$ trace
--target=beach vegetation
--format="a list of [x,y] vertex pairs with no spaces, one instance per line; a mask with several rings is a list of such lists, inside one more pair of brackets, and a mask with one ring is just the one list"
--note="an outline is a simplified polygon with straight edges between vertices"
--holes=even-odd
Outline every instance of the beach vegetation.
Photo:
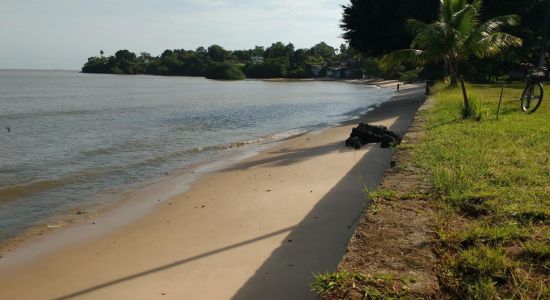
[[[519,15],[512,21],[517,26],[502,26],[498,31],[523,40],[523,47],[508,48],[501,55],[491,56],[477,54],[467,49],[472,55],[460,55],[458,60],[459,68],[454,70],[471,82],[483,83],[509,79],[516,80],[522,77],[520,64],[524,62],[538,63],[542,46],[549,50],[549,39],[543,39],[545,16],[548,10],[547,1],[541,0],[486,0],[482,1],[447,1],[448,3],[455,2],[461,2],[471,6],[476,7],[475,26],[479,28],[484,24],[497,24],[489,20],[495,20],[508,25],[510,20],[504,20],[501,16]],[[343,36],[349,44],[363,55],[372,59],[380,59],[389,53],[402,49],[409,48],[420,28],[407,24],[407,20],[414,19],[426,24],[441,23],[440,12],[446,1],[437,0],[421,1],[351,0],[344,7],[341,27],[344,31]],[[450,73],[441,58],[439,63],[423,64],[420,74],[420,78],[431,79],[442,79]],[[399,78],[400,74],[416,68],[414,64],[401,63],[394,72],[384,71],[380,73],[383,78]],[[463,31],[464,27],[457,31],[449,31],[447,36]],[[470,7],[462,15],[472,14]],[[443,28],[454,29],[448,26]]]
[[412,40],[412,34],[405,27],[404,20],[412,18],[420,20],[428,23],[437,19],[437,13],[439,5],[439,0],[416,0],[398,1],[376,0],[351,0],[348,4],[343,6],[343,13],[342,22],[340,26],[344,31],[343,37],[348,41],[350,46],[370,57],[377,57],[409,46]]
[[206,78],[211,79],[234,80],[241,80],[245,78],[244,74],[235,64],[219,62],[214,62],[209,65],[206,75]]
[[[413,144],[402,144],[397,148],[407,152],[397,164],[410,166],[412,178],[400,178],[414,182],[416,187],[404,190],[391,184],[373,191],[368,191],[371,204],[367,218],[375,217],[380,211],[379,203],[386,203],[385,209],[392,209],[392,204],[404,205],[412,200],[427,201],[420,206],[431,206],[430,214],[435,235],[431,244],[438,263],[433,265],[439,284],[437,292],[440,297],[448,299],[550,299],[548,280],[550,272],[550,155],[547,138],[550,134],[550,106],[541,106],[536,114],[524,114],[518,106],[523,87],[520,83],[505,84],[498,120],[497,113],[502,86],[468,84],[468,89],[475,100],[483,104],[483,118],[462,118],[457,100],[462,97],[461,87],[439,82],[434,87],[433,106],[421,113],[422,133]],[[432,298],[432,294],[415,295],[409,287],[416,281],[420,286],[428,279],[400,278],[401,274],[394,274],[394,280],[385,280],[380,284],[368,284],[369,276],[353,274],[350,270],[365,270],[363,256],[354,264],[354,255],[359,255],[360,251],[349,248],[350,254],[337,272],[316,275],[311,289],[327,299],[349,299]],[[420,183],[431,186],[418,192]],[[355,234],[364,238],[363,231]],[[373,230],[369,227],[362,230]]]
[[412,70],[405,71],[399,74],[399,80],[405,83],[411,83],[416,82],[419,78],[419,70],[417,69],[410,69]]
[[[172,50],[165,50],[161,55],[156,56],[143,52],[138,56],[128,50],[119,50],[112,56],[105,57],[102,53],[99,57],[90,57],[81,70],[85,73],[138,74],[192,76],[200,76],[219,79],[267,78],[302,78],[325,77],[327,73],[327,68],[332,65],[339,65],[344,62],[352,61],[354,72],[348,72],[347,77],[362,78],[364,69],[369,67],[369,75],[373,69],[371,61],[366,61],[362,55],[354,49],[346,45],[341,45],[339,51],[322,41],[310,48],[298,49],[291,43],[277,42],[266,48],[257,45],[254,49],[229,51],[218,45],[213,45],[207,48],[199,47],[195,50],[176,49]],[[376,76],[379,72],[372,71],[371,75]]]
[[[374,300],[391,299],[416,299],[417,297],[409,292],[408,286],[415,283],[417,279],[412,276],[406,276],[398,278],[393,274],[363,274],[355,272],[350,272],[343,270],[338,271],[314,274],[314,282],[310,285],[311,291],[323,296],[330,295],[329,299],[370,299]],[[398,281],[400,285],[393,284]]]
[[230,53],[227,51],[222,47],[218,45],[213,45],[209,47],[208,46],[207,54],[212,61],[217,62],[223,62],[228,58],[230,57]]
[[390,53],[383,58],[382,65],[386,67],[405,61],[420,66],[443,63],[447,68],[452,84],[456,84],[458,80],[459,68],[471,56],[483,58],[497,55],[512,47],[518,47],[522,45],[522,39],[501,31],[504,26],[515,26],[519,24],[519,16],[515,15],[499,16],[480,23],[482,4],[481,0],[474,1],[470,3],[465,0],[441,0],[440,12],[438,20],[429,24],[420,20],[414,19],[407,20],[407,26],[415,35],[411,43],[410,48],[398,50]]
[[499,120],[495,120],[501,88],[497,86],[485,85],[468,85],[468,90],[485,106],[482,110],[483,118],[463,119],[457,109],[457,99],[461,98],[461,89],[438,83],[435,87],[435,105],[427,114],[426,134],[422,143],[413,149],[413,162],[434,185],[433,199],[437,199],[439,206],[439,215],[436,219],[438,242],[438,252],[443,261],[439,280],[450,294],[463,299],[544,299],[550,297],[547,279],[550,272],[550,154],[547,148],[547,138],[550,133],[550,108],[542,105],[537,114],[527,115],[520,111],[518,101],[522,90],[519,84],[506,86]]

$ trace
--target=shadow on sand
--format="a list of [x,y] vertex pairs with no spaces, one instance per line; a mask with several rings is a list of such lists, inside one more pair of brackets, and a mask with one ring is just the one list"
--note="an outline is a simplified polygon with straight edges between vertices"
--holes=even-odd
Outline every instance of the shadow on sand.
[[[368,172],[372,169],[388,168],[394,153],[392,149],[383,149],[373,145],[360,160],[315,206],[299,224],[264,235],[167,264],[96,285],[56,298],[60,300],[70,299],[182,265],[190,262],[289,232],[283,244],[272,253],[249,280],[238,291],[232,299],[313,299],[317,297],[309,291],[309,285],[313,279],[312,273],[331,271],[336,268],[355,229],[355,223],[365,206],[365,195],[363,188],[373,189],[378,186],[384,175],[379,172]],[[395,122],[389,129],[400,135],[404,135],[411,123],[418,108],[424,100],[423,87],[401,92],[391,100],[386,102],[363,118],[348,123],[366,122],[370,123],[395,118]],[[352,151],[345,148],[343,136],[342,143],[334,143],[311,149],[307,149],[307,153],[290,149],[281,149],[274,158],[242,163],[226,170],[236,170],[264,165],[286,165],[334,151]]]
[[[331,271],[335,270],[346,249],[356,226],[356,222],[365,206],[365,194],[362,189],[364,184],[368,189],[376,188],[384,176],[378,172],[368,172],[370,170],[382,167],[385,169],[389,168],[394,151],[373,146],[363,157],[314,207],[311,211],[290,233],[283,244],[277,249],[272,254],[238,292],[234,295],[233,299],[316,299],[315,295],[309,291],[309,285],[313,279],[312,273]],[[425,99],[422,88],[402,92],[390,101],[383,104],[359,121],[371,123],[391,118],[397,118],[395,122],[389,129],[402,136],[407,132],[416,112]],[[339,149],[344,148],[341,143]]]

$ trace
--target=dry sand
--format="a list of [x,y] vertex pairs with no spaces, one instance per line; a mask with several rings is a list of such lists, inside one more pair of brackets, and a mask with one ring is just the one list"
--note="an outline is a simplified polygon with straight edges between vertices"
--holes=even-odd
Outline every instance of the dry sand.
[[[151,212],[128,225],[120,226],[106,234],[78,241],[42,254],[15,261],[19,248],[0,260],[0,299],[294,299],[316,299],[309,289],[313,273],[334,270],[342,257],[365,203],[364,186],[375,189],[390,164],[394,150],[372,145],[361,150],[346,149],[343,142],[357,121],[315,134],[307,134],[286,141],[253,157],[211,174],[201,176],[188,190],[159,205]],[[366,122],[384,125],[401,135],[405,133],[418,107],[423,99],[424,88],[406,85],[396,97],[360,119]],[[92,228],[99,219],[90,221],[79,234],[87,235],[86,228]],[[47,246],[30,243],[21,247],[34,248]]]

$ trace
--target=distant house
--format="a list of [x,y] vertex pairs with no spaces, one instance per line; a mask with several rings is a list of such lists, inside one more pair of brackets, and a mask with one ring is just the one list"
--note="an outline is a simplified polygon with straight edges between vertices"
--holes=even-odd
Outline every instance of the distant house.
[[338,79],[353,78],[365,78],[364,70],[361,67],[360,63],[356,61],[348,61],[348,62],[337,64],[327,68],[327,77],[332,78]]
[[349,59],[345,64],[345,77],[348,78],[358,79],[366,78],[366,75],[363,68],[363,64],[360,59]]
[[332,78],[338,79],[343,78],[345,77],[343,73],[343,68],[339,67],[331,67],[327,68],[327,77]]
[[250,58],[252,59],[250,60],[252,64],[262,64],[264,62],[264,58],[260,56],[255,56]]
[[339,79],[346,78],[346,69],[347,65],[344,63],[339,63],[341,64],[333,65],[327,68],[327,77],[332,78]]
[[314,77],[319,77],[319,76],[321,72],[326,66],[326,64],[322,63],[324,64],[313,64],[309,65],[311,73]]

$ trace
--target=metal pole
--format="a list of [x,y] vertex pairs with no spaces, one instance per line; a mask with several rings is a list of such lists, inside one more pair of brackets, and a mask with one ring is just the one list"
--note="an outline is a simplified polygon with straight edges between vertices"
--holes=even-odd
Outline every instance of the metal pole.
[[548,28],[550,16],[550,2],[549,0],[545,0],[545,14],[543,26],[542,40],[541,43],[541,50],[538,67],[544,67],[546,63],[545,62],[546,45],[547,41]]
[[460,80],[464,101],[464,110],[463,117],[468,117],[470,116],[470,112],[469,101],[468,99],[463,76],[460,76]]
[[505,84],[503,83],[501,87],[501,90],[500,97],[498,105],[497,114],[496,120],[499,120],[499,116],[501,105],[503,93],[504,88]]

